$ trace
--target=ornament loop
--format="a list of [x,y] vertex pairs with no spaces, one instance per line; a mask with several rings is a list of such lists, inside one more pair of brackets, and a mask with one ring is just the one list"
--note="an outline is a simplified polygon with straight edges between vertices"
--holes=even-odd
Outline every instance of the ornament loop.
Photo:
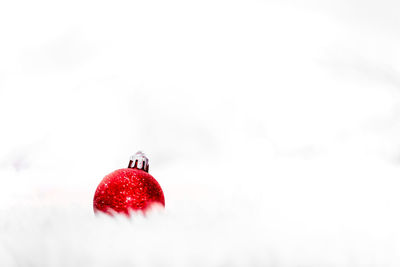
[[140,169],[148,173],[149,167],[148,159],[143,152],[139,151],[134,155],[132,157],[131,155],[129,163],[128,168],[135,168]]

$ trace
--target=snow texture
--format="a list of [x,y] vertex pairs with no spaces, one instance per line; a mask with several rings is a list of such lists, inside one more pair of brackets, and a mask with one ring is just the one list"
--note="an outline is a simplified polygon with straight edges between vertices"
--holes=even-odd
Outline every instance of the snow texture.
[[[29,266],[222,266],[400,266],[400,33],[399,2],[387,0],[374,1],[348,0],[263,1],[257,0],[147,1],[0,1],[0,267]],[[93,216],[92,195],[101,179],[113,170],[127,166],[129,159],[137,150],[143,150],[149,158],[150,172],[159,182],[165,192],[166,210],[155,210],[146,217],[138,213],[130,219],[122,217]]]

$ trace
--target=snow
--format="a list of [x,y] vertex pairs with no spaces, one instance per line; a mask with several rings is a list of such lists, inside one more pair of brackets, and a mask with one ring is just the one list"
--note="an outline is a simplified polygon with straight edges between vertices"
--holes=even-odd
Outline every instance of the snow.
[[[349,266],[400,266],[400,193],[400,112],[399,105],[400,21],[397,15],[400,4],[395,1],[312,1],[208,1],[76,1],[60,2],[38,0],[0,2],[0,226],[0,266]],[[106,174],[128,165],[129,157],[141,149],[149,158],[150,172],[164,189],[166,210],[156,209],[146,217],[136,213],[132,218],[95,216],[92,209],[93,194],[98,184]]]

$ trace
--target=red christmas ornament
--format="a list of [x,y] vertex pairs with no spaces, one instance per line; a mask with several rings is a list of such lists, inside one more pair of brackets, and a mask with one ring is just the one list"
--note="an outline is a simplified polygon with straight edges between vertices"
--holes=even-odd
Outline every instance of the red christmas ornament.
[[131,157],[128,168],[120,169],[113,172],[104,177],[104,178],[98,186],[94,195],[93,206],[95,212],[103,212],[111,215],[115,212],[129,215],[131,210],[136,211],[140,210],[145,211],[152,205],[157,203],[165,206],[164,194],[159,184],[148,172],[149,167],[148,158],[140,151]]

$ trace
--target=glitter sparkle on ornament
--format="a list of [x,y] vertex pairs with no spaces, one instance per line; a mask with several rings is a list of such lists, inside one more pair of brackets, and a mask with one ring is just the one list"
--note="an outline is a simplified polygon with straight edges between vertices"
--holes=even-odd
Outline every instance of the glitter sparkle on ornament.
[[120,169],[113,172],[104,177],[98,186],[95,193],[93,203],[93,208],[95,213],[99,212],[103,212],[110,215],[114,213],[120,213],[129,215],[131,211],[145,211],[155,204],[159,204],[165,207],[165,201],[163,191],[158,183],[148,172],[149,166],[147,157],[140,151],[131,157],[128,168]]

